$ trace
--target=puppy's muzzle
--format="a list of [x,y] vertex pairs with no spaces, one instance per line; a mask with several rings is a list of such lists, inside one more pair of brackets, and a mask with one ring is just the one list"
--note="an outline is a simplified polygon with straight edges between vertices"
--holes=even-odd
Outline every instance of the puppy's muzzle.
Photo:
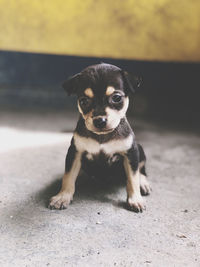
[[107,119],[104,117],[97,117],[99,118],[94,118],[93,121],[94,126],[99,129],[101,129],[105,128],[107,123]]

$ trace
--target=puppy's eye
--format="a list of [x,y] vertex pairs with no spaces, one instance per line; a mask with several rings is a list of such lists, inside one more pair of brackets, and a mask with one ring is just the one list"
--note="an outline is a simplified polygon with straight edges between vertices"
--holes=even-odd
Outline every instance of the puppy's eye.
[[112,97],[112,102],[115,103],[120,103],[122,100],[122,96],[119,94],[114,94]]
[[87,97],[83,97],[79,99],[79,101],[80,105],[84,107],[89,105],[90,103],[90,99]]

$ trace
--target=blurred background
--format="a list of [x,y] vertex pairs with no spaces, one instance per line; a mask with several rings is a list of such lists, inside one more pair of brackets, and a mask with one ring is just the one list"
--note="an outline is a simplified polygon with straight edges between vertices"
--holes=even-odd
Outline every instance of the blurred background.
[[148,1],[144,0],[137,1],[133,0],[97,1],[91,0],[79,1],[81,0],[53,1],[45,0],[41,1],[37,0],[32,1],[20,0],[16,1],[0,0],[0,85],[0,103],[1,109],[17,110],[21,109],[32,110],[76,110],[75,100],[66,96],[61,84],[67,77],[76,73],[91,64],[103,62],[115,64],[135,75],[141,76],[143,80],[142,87],[134,97],[134,103],[130,108],[130,113],[136,116],[187,123],[195,125],[200,113],[199,95],[200,81],[200,2],[196,0],[152,0]]

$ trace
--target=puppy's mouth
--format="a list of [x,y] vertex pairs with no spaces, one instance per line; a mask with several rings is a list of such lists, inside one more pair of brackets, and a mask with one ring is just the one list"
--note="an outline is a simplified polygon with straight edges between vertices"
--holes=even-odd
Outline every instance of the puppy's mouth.
[[92,124],[90,120],[85,120],[85,123],[86,127],[89,131],[99,135],[107,134],[113,131],[115,128],[112,127],[112,128],[107,125],[104,127],[99,128],[94,126],[93,122]]
[[109,128],[102,129],[94,128],[96,129],[92,130],[93,133],[101,135],[99,134],[107,134],[113,131],[114,129],[115,128],[111,128],[107,129]]

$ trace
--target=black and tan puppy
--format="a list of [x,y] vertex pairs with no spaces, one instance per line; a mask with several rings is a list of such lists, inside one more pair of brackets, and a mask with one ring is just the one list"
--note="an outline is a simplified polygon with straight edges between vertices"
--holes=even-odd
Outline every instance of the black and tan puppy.
[[142,146],[136,143],[134,134],[126,118],[126,113],[129,103],[129,94],[134,91],[139,85],[138,80],[130,81],[128,74],[116,66],[102,63],[97,65],[90,66],[68,80],[63,85],[68,94],[76,94],[78,97],[78,108],[81,115],[77,124],[66,158],[65,173],[63,178],[61,191],[55,196],[51,198],[49,208],[62,209],[67,208],[73,198],[75,190],[75,184],[80,168],[91,174],[102,174],[106,171],[110,174],[112,171],[116,173],[118,168],[124,168],[127,179],[127,203],[130,209],[137,212],[141,211],[145,208],[144,201],[141,194],[146,195],[150,193],[150,188],[149,183],[146,178],[145,166],[146,158]]

